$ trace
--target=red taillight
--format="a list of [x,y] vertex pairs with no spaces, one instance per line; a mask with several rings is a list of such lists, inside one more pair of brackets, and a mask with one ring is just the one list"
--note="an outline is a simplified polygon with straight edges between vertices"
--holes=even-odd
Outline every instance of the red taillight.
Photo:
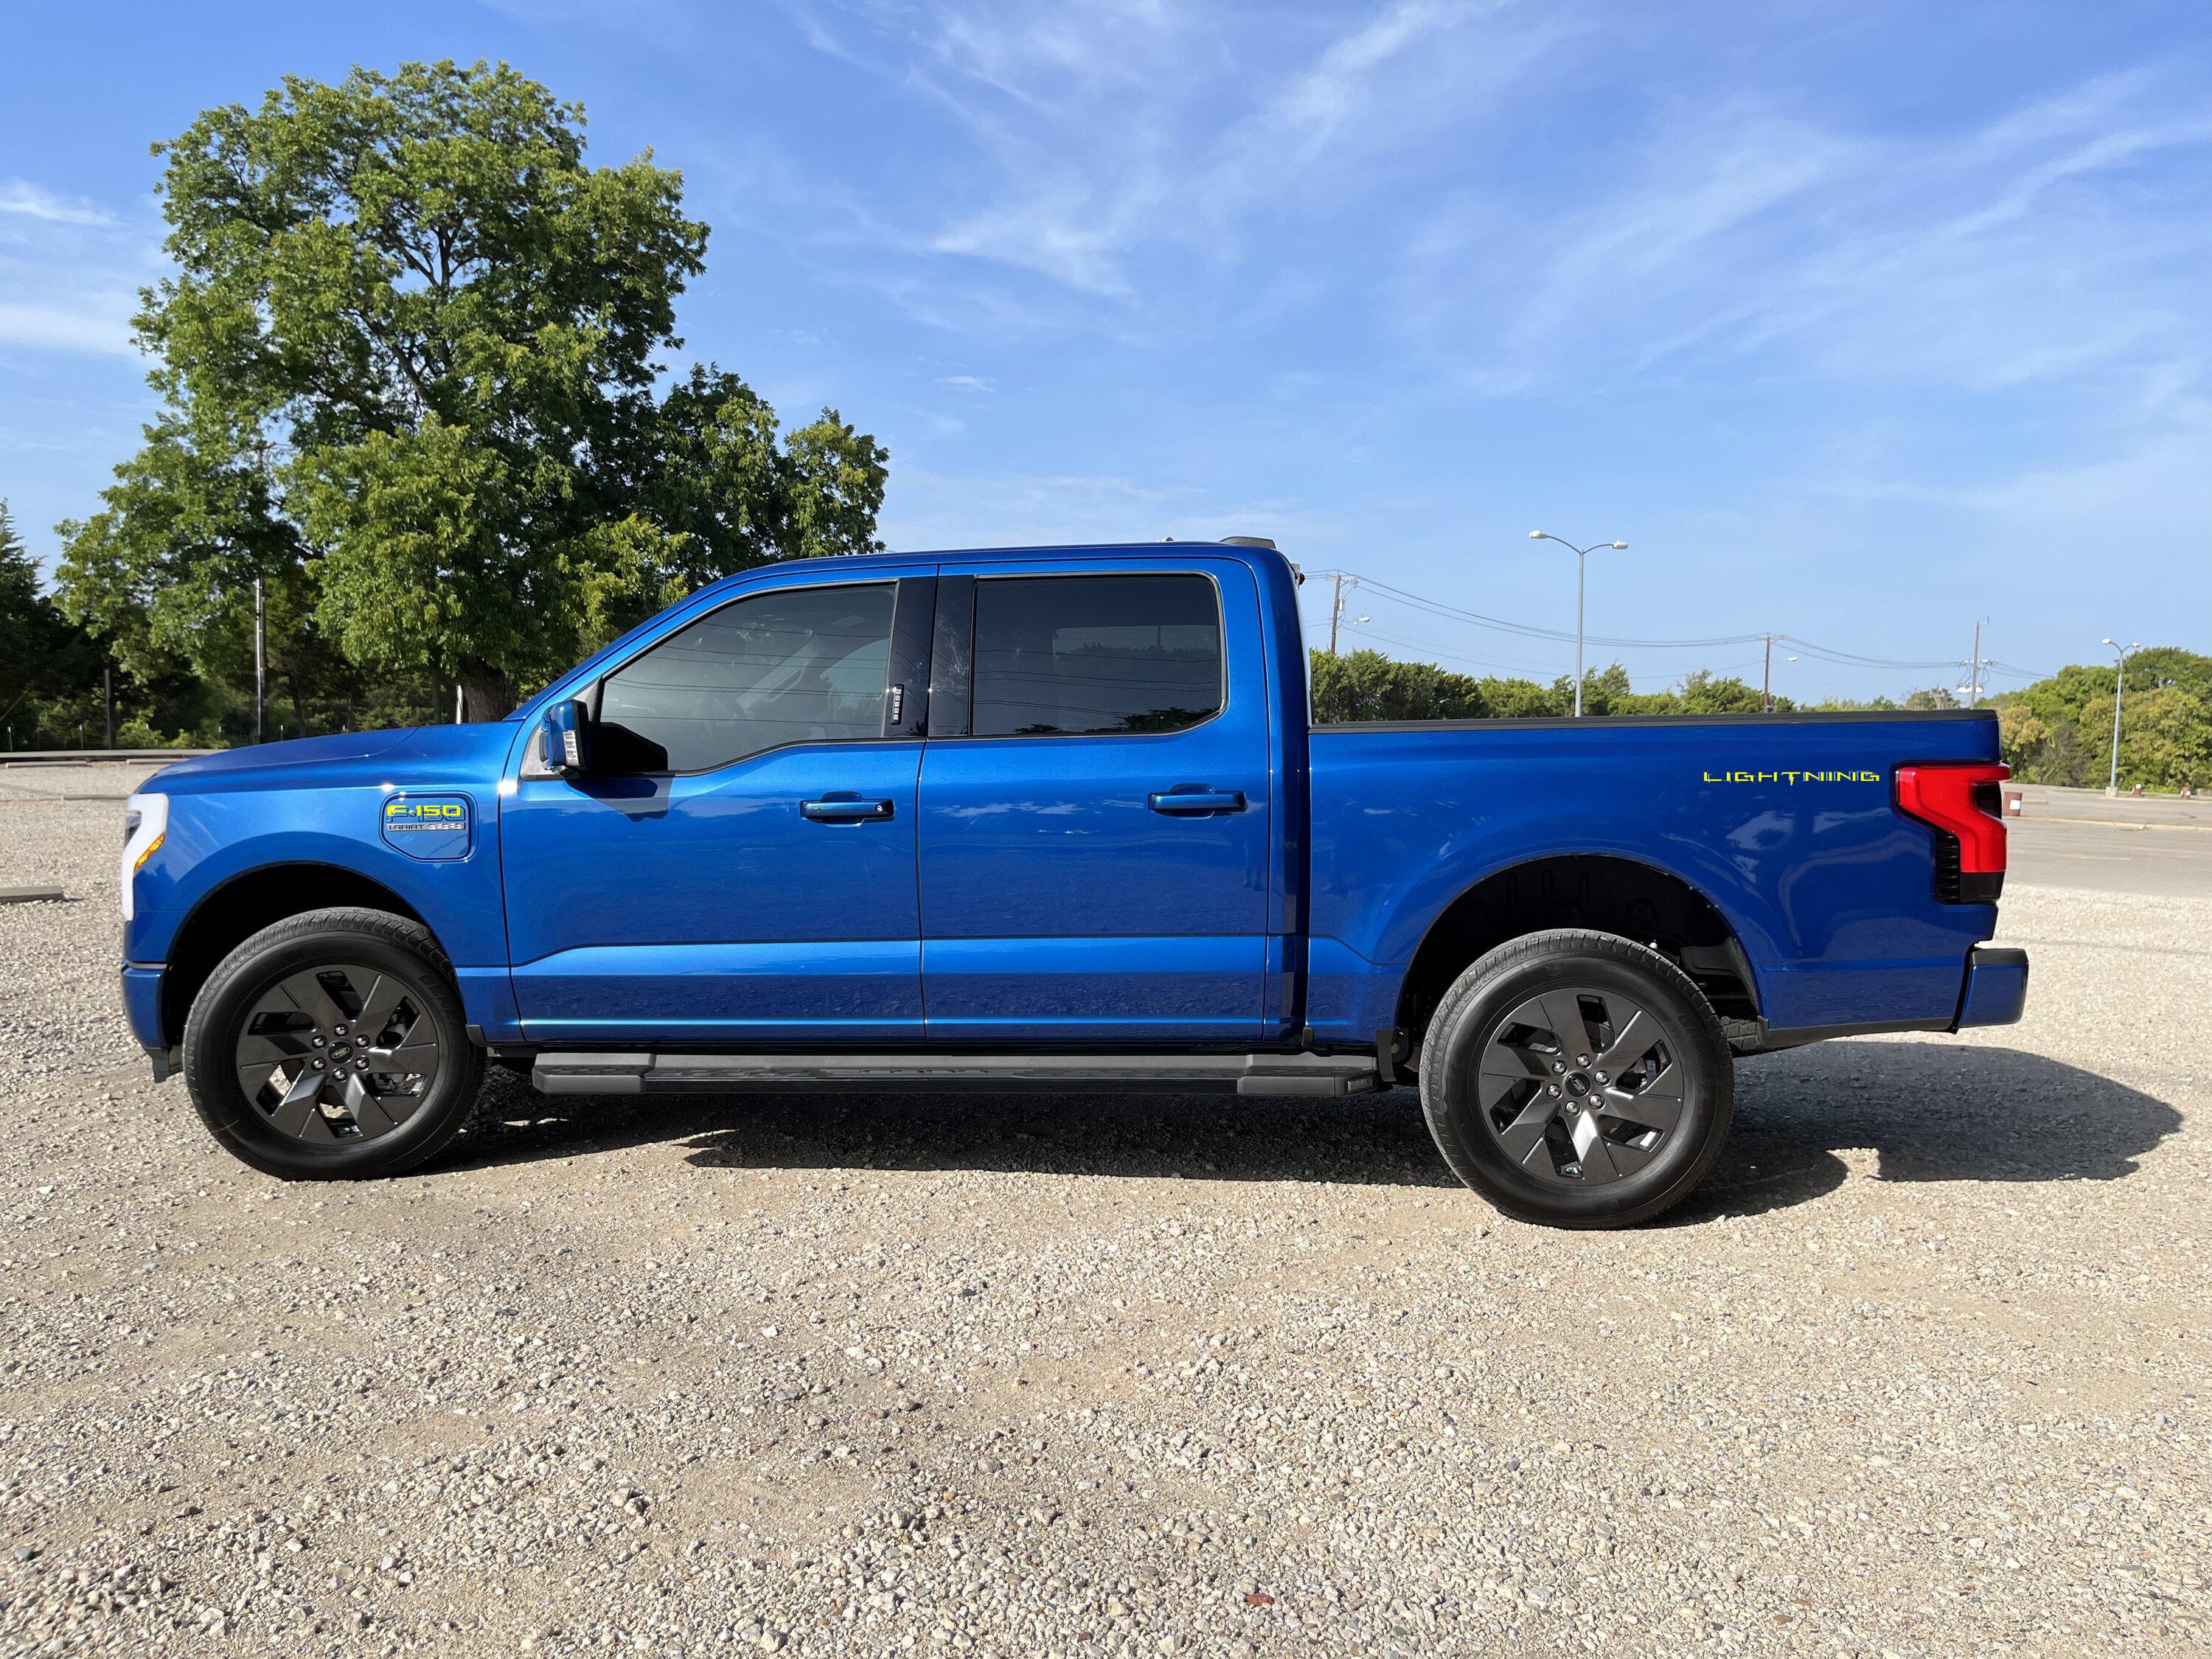
[[1928,763],[1899,767],[1894,778],[1899,809],[1936,830],[1939,842],[1938,883],[1943,898],[1966,902],[1992,902],[1997,897],[2007,864],[2007,840],[1998,785],[2009,776],[2009,769],[1999,763]]

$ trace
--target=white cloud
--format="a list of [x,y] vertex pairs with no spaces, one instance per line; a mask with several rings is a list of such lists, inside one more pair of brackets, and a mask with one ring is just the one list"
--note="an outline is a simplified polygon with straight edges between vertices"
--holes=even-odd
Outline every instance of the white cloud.
[[135,294],[112,291],[52,300],[24,301],[0,298],[0,344],[30,349],[131,357],[137,355],[132,343],[131,318],[137,306]]
[[1556,21],[1502,22],[1499,0],[1401,0],[1353,22],[1272,11],[1246,19],[1161,0],[1106,0],[1058,9],[980,0],[906,5],[860,0],[833,29],[817,12],[793,20],[811,46],[867,70],[897,94],[949,115],[972,161],[944,173],[927,196],[934,218],[874,211],[854,222],[867,250],[910,273],[898,297],[931,321],[978,312],[968,300],[990,283],[1007,283],[1030,307],[1057,295],[1056,320],[1121,331],[1140,313],[1153,337],[1176,317],[1216,319],[1239,307],[1251,284],[1228,276],[1252,254],[1253,234],[1267,222],[1322,217],[1449,129],[1480,118],[1497,88],[1526,69],[1563,31]]
[[96,227],[114,224],[113,216],[95,204],[59,196],[28,181],[14,179],[0,181],[0,213],[56,224]]

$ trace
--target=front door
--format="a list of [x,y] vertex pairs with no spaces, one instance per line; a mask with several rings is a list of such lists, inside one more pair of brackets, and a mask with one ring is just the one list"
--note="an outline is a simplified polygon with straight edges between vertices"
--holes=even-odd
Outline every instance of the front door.
[[591,773],[577,780],[524,775],[502,808],[501,823],[514,985],[526,1037],[532,1042],[613,1045],[681,1042],[811,1045],[920,1039],[922,1033],[915,852],[920,690],[918,672],[894,666],[893,638],[927,629],[932,584],[927,578],[895,582],[807,580],[739,596],[646,647],[596,684]]
[[1107,573],[998,562],[941,565],[929,740],[921,770],[919,819],[925,1000],[933,1043],[1250,1042],[1261,1036],[1265,1000],[1272,793],[1271,749],[1256,584],[1241,563],[1195,558],[1189,571]]

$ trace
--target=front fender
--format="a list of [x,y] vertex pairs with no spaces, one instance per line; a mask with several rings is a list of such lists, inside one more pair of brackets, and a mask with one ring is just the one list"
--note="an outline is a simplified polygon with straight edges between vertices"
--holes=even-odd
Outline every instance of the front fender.
[[442,789],[438,793],[466,800],[472,821],[469,848],[460,856],[422,857],[401,849],[385,839],[380,827],[386,802],[398,791],[382,783],[306,789],[173,795],[165,842],[138,874],[137,915],[126,929],[125,958],[143,964],[164,963],[186,920],[237,879],[274,866],[320,866],[349,872],[391,890],[421,917],[458,968],[505,966],[505,935],[499,888],[495,789]]

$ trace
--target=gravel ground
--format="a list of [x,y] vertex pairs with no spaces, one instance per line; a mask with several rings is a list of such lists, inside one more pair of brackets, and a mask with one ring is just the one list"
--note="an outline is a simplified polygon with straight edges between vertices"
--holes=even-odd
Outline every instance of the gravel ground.
[[2212,1646],[2207,1318],[2212,1061],[2192,1010],[2212,998],[2212,902],[2023,890],[2006,900],[2003,938],[2036,953],[2029,1020],[1964,1040],[1859,1039],[1747,1063],[1734,1141],[1706,1188],[1667,1224],[1627,1235],[1557,1234],[1504,1221],[1446,1179],[1407,1091],[1347,1103],[904,1097],[552,1103],[502,1079],[491,1125],[430,1174],[357,1188],[280,1185],[218,1153],[175,1084],[153,1086],[114,1007],[116,806],[0,785],[0,885],[60,880],[71,902],[0,907],[0,1652],[1123,1654],[2182,1651]]

